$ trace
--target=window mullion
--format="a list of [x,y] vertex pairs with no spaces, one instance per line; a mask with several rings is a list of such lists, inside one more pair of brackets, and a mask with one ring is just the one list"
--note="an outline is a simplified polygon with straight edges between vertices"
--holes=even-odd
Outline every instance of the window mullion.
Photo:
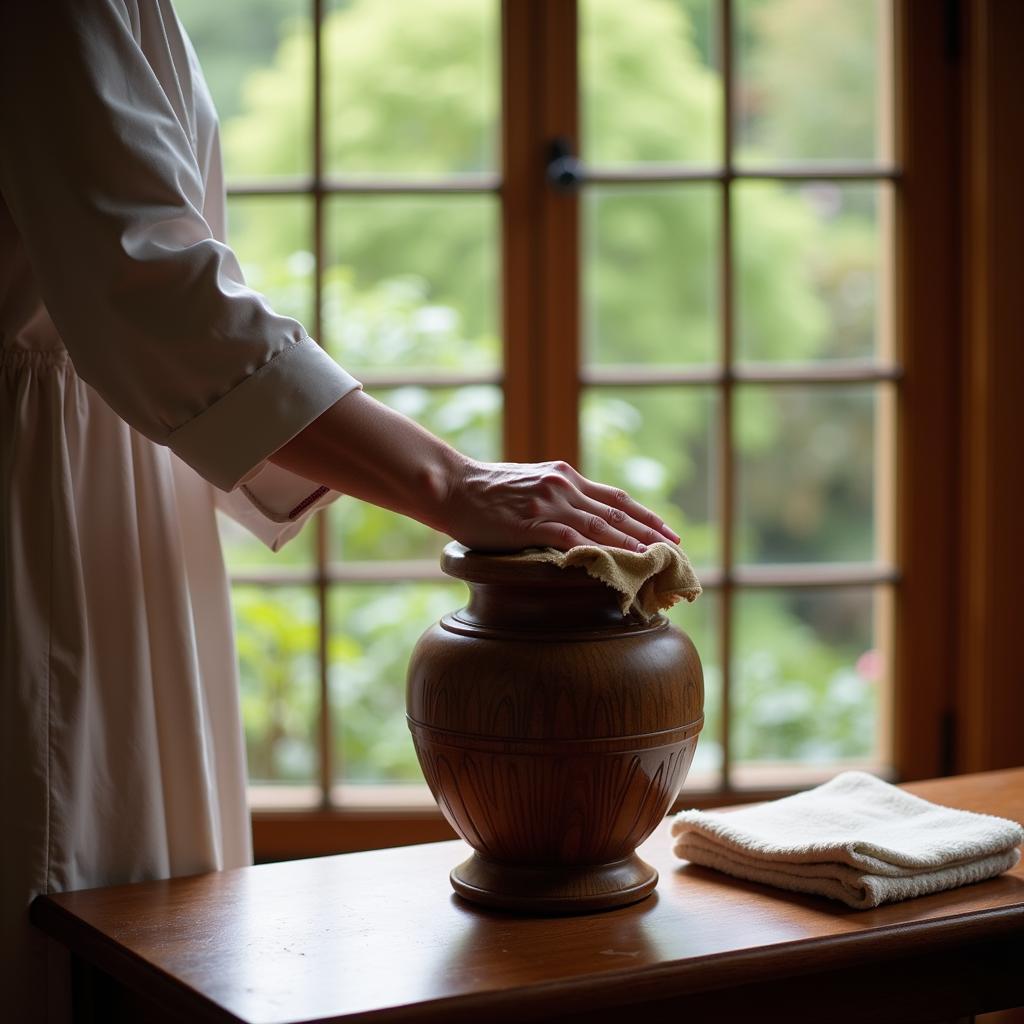
[[538,154],[542,145],[539,120],[540,86],[538,69],[540,8],[534,0],[502,0],[501,50],[502,102],[501,119],[502,315],[504,392],[503,439],[504,457],[514,461],[530,461],[540,448],[540,422],[536,351],[540,320],[539,307],[540,259],[537,227],[542,199]]
[[722,583],[720,594],[719,653],[721,688],[721,784],[724,791],[731,787],[731,699],[733,635],[734,507],[734,438],[733,433],[734,359],[733,232],[731,177],[733,173],[733,59],[732,0],[721,0],[720,10],[719,39],[723,91],[722,148],[725,177],[721,184],[720,319],[722,330],[721,360],[723,379],[720,386],[719,423],[721,454],[719,486]]
[[[543,196],[541,229],[542,249],[542,325],[539,333],[543,436],[540,459],[565,459],[575,465],[579,462],[580,342],[580,283],[579,192],[556,190],[545,181],[545,167],[541,162],[535,174],[542,180]],[[566,139],[572,153],[579,153],[578,13],[576,0],[550,0],[542,5],[541,121],[544,147],[539,154],[546,160],[548,147],[553,139]]]
[[896,770],[902,779],[922,778],[948,770],[943,744],[944,724],[956,683],[957,605],[958,581],[950,579],[949,562],[935,553],[957,551],[957,488],[961,480],[956,454],[962,441],[956,415],[956,385],[961,373],[958,259],[961,249],[957,219],[962,205],[957,175],[960,120],[957,91],[960,71],[948,50],[950,19],[961,16],[961,4],[931,5],[899,0],[895,3],[897,157],[902,175],[895,208],[896,340],[905,380],[899,390],[896,423],[896,466],[898,477],[896,559],[902,578],[895,599],[893,750]]
[[[327,568],[329,545],[327,516],[321,514],[316,517],[315,554],[315,580],[318,608],[318,644],[317,649],[319,700],[318,733],[318,780],[320,803],[325,808],[331,806],[331,786],[333,774],[333,736],[329,689],[328,642],[329,633],[328,576]],[[323,0],[311,0],[313,25],[313,109],[312,113],[314,232],[313,244],[314,260],[314,303],[313,318],[314,336],[323,345],[323,327],[322,306],[324,255],[324,180],[322,75],[322,42]]]
[[579,278],[578,199],[574,193],[553,191],[545,180],[545,158],[552,139],[565,138],[575,150],[578,144],[577,0],[503,0],[503,178],[502,182],[505,373],[505,451],[508,458],[532,461],[559,457],[576,464],[579,452]]

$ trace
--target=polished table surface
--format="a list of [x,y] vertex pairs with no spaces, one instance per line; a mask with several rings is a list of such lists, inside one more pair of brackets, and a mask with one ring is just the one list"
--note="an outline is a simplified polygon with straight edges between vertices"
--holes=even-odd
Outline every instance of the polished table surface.
[[[673,859],[667,820],[639,852],[662,873],[655,896],[631,907],[575,918],[522,918],[475,908],[452,894],[446,874],[466,853],[462,843],[450,842],[273,864],[188,878],[42,897],[32,906],[35,924],[129,991],[144,993],[179,1019],[252,1022],[530,1020],[619,1019],[632,1008],[647,1008],[645,1020],[667,1019],[688,1007],[730,1008],[721,1019],[742,1019],[737,992],[760,1010],[758,1018],[802,1019],[797,1005],[783,1006],[793,991],[835,1001],[818,1019],[862,1019],[857,1000],[888,1006],[893,1020],[934,1019],[914,1014],[923,984],[951,1016],[1024,1003],[1024,966],[1024,959],[1024,866],[984,883],[867,911],[735,880]],[[907,790],[942,803],[1024,821],[1024,768],[907,785]]]

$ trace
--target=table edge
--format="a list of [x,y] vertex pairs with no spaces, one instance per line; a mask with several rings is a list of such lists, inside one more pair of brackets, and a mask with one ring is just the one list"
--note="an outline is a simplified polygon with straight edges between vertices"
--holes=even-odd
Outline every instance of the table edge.
[[91,924],[82,920],[48,894],[41,894],[30,904],[29,913],[31,923],[51,939],[64,945],[73,956],[104,972],[137,994],[155,998],[170,1010],[188,1014],[187,1019],[202,1024],[251,1024],[215,1002],[209,997],[136,953],[122,946]]
[[[471,1014],[514,1005],[523,1011],[553,1012],[562,1001],[581,1012],[596,1004],[604,1007],[714,991],[736,983],[736,971],[742,972],[742,984],[758,983],[768,978],[809,976],[898,956],[946,951],[973,941],[1024,938],[1024,906],[1024,902],[940,918],[887,924],[812,940],[798,938],[744,950],[733,950],[636,968],[625,967],[583,976],[436,998],[431,1000],[330,1016],[289,1020],[288,1024],[370,1024],[397,1024],[439,1014]],[[123,946],[44,894],[31,904],[32,923],[86,962],[106,972],[137,993],[153,996],[198,1020],[212,1024],[266,1024],[238,1016],[199,991]],[[793,949],[806,946],[805,955],[793,957]]]

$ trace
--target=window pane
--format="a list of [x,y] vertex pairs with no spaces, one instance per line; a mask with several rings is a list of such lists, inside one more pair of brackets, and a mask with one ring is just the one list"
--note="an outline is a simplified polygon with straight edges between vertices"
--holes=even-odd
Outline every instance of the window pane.
[[624,488],[638,501],[661,515],[682,537],[682,546],[696,567],[715,563],[720,549],[714,482],[717,472],[716,392],[708,387],[596,387],[585,390],[582,412],[582,435],[583,473],[592,479]]
[[693,604],[681,602],[664,612],[673,624],[688,634],[697,649],[703,668],[705,694],[704,713],[705,719],[693,761],[683,792],[689,789],[711,789],[721,784],[722,744],[720,641],[720,623],[721,603],[718,591],[705,590]]
[[329,3],[322,34],[323,55],[326,164],[331,173],[357,175],[380,171],[388,175],[417,176],[496,169],[499,80],[498,0],[335,0]]
[[647,187],[593,187],[584,192],[584,312],[587,359],[598,364],[678,365],[713,361],[718,353],[719,322],[717,294],[720,235],[718,189],[704,185]]
[[583,155],[588,163],[607,166],[652,163],[684,163],[704,165],[721,162],[721,78],[716,67],[715,41],[717,4],[707,0],[581,0],[580,75],[583,123]]
[[845,588],[796,588],[738,592],[735,601],[735,646],[731,721],[733,758],[738,762],[798,762],[823,765],[844,760],[879,765],[888,759],[885,747],[889,661],[887,638],[888,594],[884,588],[849,587]]
[[248,285],[265,295],[275,312],[296,319],[311,333],[313,326],[313,213],[311,201],[304,197],[281,196],[269,198],[232,197],[228,205],[228,239],[239,260]]
[[[501,389],[491,386],[475,386],[450,389],[430,389],[414,386],[375,392],[374,397],[414,419],[470,457],[488,461],[499,460],[501,447]],[[330,507],[330,526],[333,556],[347,560],[439,559],[442,549],[450,538],[410,519],[356,500],[344,498]]]
[[175,9],[191,37],[219,113],[227,181],[312,173],[311,121],[312,117],[312,44],[308,0],[238,0],[214,3],[209,0],[175,0]]
[[330,688],[336,750],[335,767],[337,779],[352,782],[422,782],[422,778],[405,718],[405,687],[408,662],[414,646],[422,632],[443,615],[465,604],[469,594],[462,583],[399,583],[332,586],[330,593]]
[[319,711],[317,651],[318,619],[316,597],[312,589],[293,587],[262,587],[236,584],[232,591],[241,682],[241,704],[245,731],[250,781],[261,783],[296,783],[313,781],[317,774],[317,722]]
[[371,369],[495,370],[501,362],[498,321],[498,208],[491,196],[333,197],[327,207],[327,263],[324,286],[324,328],[329,350],[353,373]]
[[736,185],[737,321],[737,349],[740,359],[756,361],[801,361],[838,358],[855,359],[889,356],[891,266],[889,225],[890,193],[888,185],[815,182],[786,185],[770,182],[747,182]]
[[737,557],[750,564],[820,561],[872,561],[876,554],[876,420],[880,410],[877,389],[871,386],[748,386],[737,388],[735,431],[737,454]]
[[736,109],[735,114],[737,158],[742,163],[761,165],[783,162],[888,160],[890,152],[890,120],[891,6],[889,0],[735,0]]

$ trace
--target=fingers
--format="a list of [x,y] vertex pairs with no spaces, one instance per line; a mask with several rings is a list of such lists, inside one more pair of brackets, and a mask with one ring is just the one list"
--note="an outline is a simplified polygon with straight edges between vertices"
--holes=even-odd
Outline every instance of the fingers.
[[[594,482],[576,474],[579,479],[573,481],[581,492],[589,498],[623,512],[632,520],[658,534],[655,540],[661,541],[666,539],[676,544],[680,542],[680,536],[664,523],[659,516],[631,498],[625,490]],[[655,541],[645,541],[650,544]]]
[[[551,476],[558,476],[572,484],[579,494],[570,500],[574,506],[583,506],[584,501],[595,502],[604,507],[599,509],[589,504],[584,508],[645,543],[651,543],[667,540],[678,545],[681,538],[656,514],[630,497],[625,490],[592,481],[580,474],[574,467],[563,461],[547,464],[552,471]],[[620,520],[616,513],[624,513],[624,518]],[[635,529],[631,524],[638,524],[639,530]]]
[[[570,503],[579,510],[596,518],[601,522],[606,523],[614,530],[645,545],[656,543],[665,540],[665,535],[646,525],[634,518],[622,509],[593,499],[580,492]],[[598,526],[596,530],[601,531],[604,527]],[[601,539],[600,543],[608,543]]]
[[[547,541],[550,545],[564,549],[581,544],[594,544],[622,548],[635,552],[646,551],[646,545],[640,541],[613,527],[599,515],[574,508],[570,508],[559,514],[559,522],[547,522],[538,525],[537,529],[544,529],[546,536],[556,536],[559,542]],[[554,527],[554,533],[546,528]]]

